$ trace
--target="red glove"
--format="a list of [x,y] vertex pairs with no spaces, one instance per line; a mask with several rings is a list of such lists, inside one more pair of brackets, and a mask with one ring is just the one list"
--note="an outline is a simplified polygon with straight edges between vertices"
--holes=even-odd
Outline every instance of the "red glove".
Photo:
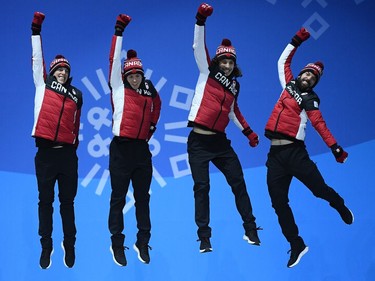
[[39,12],[35,12],[34,15],[32,22],[31,28],[33,33],[33,35],[39,35],[41,31],[41,27],[43,22],[45,18],[45,15],[43,13]]
[[335,157],[337,162],[340,163],[344,163],[346,160],[348,156],[348,153],[345,151],[344,151],[342,147],[336,144],[335,144],[331,146],[331,150]]
[[206,3],[202,3],[199,7],[197,12],[196,17],[198,23],[204,24],[208,16],[210,16],[213,12],[213,7]]
[[300,46],[302,42],[306,41],[310,36],[310,34],[308,30],[302,27],[298,32],[297,30],[297,32],[292,39],[291,44],[295,46],[295,47],[299,47]]
[[122,33],[127,25],[130,23],[131,19],[131,17],[125,14],[121,14],[117,16],[116,20],[115,29],[121,32]]
[[254,132],[252,132],[246,137],[248,137],[250,146],[252,147],[256,147],[259,143],[259,139],[258,135]]

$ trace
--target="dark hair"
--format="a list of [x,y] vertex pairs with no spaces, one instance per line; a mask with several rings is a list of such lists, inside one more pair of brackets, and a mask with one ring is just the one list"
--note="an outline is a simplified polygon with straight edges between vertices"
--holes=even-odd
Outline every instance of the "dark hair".
[[[237,64],[235,60],[235,65],[233,71],[231,75],[232,75],[237,78],[238,77],[243,77],[242,72],[238,65]],[[216,68],[219,68],[219,60],[216,55],[211,61],[211,62],[209,66],[209,70],[212,70]]]

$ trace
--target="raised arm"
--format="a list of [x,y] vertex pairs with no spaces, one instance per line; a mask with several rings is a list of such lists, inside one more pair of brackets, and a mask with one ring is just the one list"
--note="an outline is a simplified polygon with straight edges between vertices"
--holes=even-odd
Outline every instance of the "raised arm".
[[196,22],[194,32],[194,40],[193,45],[194,55],[198,68],[201,73],[209,73],[208,67],[210,62],[208,51],[206,47],[205,36],[205,24],[207,17],[211,15],[214,9],[209,4],[203,3],[199,7],[196,16]]
[[110,63],[109,72],[109,81],[111,88],[117,88],[123,85],[121,67],[121,61],[122,39],[123,39],[122,35],[126,26],[128,25],[131,20],[130,16],[123,14],[119,14],[116,19],[115,29],[115,33],[112,38],[109,59]]
[[41,34],[42,24],[45,18],[44,14],[40,12],[35,12],[33,18],[31,26],[32,34],[31,38],[32,44],[32,62],[33,78],[35,87],[44,86],[46,75],[45,65],[43,55],[41,37],[40,32]]
[[294,80],[293,74],[291,69],[291,65],[292,59],[298,47],[305,41],[310,37],[310,34],[307,29],[306,29],[302,27],[293,37],[291,41],[286,47],[282,53],[278,61],[278,68],[279,80],[282,87],[283,88],[285,88],[286,84],[292,80],[293,78]]

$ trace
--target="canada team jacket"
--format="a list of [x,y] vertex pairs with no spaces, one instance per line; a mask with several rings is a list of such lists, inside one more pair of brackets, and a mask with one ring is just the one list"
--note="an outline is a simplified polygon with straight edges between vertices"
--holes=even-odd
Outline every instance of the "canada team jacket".
[[151,126],[155,127],[160,117],[161,103],[160,96],[150,80],[144,79],[137,90],[132,89],[128,83],[123,81],[121,70],[121,59],[122,41],[123,37],[114,35],[112,39],[110,54],[110,63],[109,78],[111,90],[111,99],[113,111],[113,120],[112,131],[115,136],[124,137],[133,139],[148,140]]
[[266,125],[265,132],[265,136],[271,139],[286,139],[304,141],[305,139],[305,132],[307,120],[310,120],[312,125],[323,139],[327,146],[331,146],[337,142],[327,127],[319,108],[320,101],[317,95],[314,91],[308,92],[301,92],[297,86],[291,70],[291,62],[297,48],[291,44],[288,44],[281,55],[278,61],[278,67],[279,79],[283,90],[276,104]]
[[42,49],[41,35],[32,35],[32,61],[33,77],[36,90],[35,94],[34,117],[34,123],[32,131],[32,136],[36,138],[41,138],[52,142],[78,145],[78,136],[80,124],[80,119],[82,103],[82,93],[76,88],[70,85],[71,78],[63,85],[58,82],[54,76],[48,75],[47,77]]
[[193,47],[195,59],[200,73],[196,86],[194,95],[188,118],[188,126],[197,126],[217,132],[224,133],[230,119],[232,119],[238,128],[243,132],[249,129],[251,129],[240,111],[237,102],[240,86],[236,79],[226,77],[222,71],[218,68],[209,70],[210,61],[205,42],[205,26],[201,26],[196,24],[194,32],[194,42]]

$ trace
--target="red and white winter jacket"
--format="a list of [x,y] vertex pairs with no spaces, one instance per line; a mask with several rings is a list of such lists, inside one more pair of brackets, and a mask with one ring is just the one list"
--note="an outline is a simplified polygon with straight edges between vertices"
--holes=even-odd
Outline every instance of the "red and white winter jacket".
[[161,107],[161,100],[157,91],[150,80],[144,79],[137,90],[132,89],[130,85],[126,82],[125,85],[122,78],[121,65],[122,36],[113,35],[110,53],[110,62],[109,79],[111,90],[111,99],[113,111],[112,129],[113,135],[132,139],[149,140],[151,132],[159,120]]
[[265,128],[265,136],[270,139],[285,139],[301,141],[305,141],[305,131],[308,119],[329,148],[337,142],[328,128],[319,109],[320,99],[314,91],[306,92],[302,92],[297,86],[291,70],[291,61],[298,47],[288,44],[281,55],[278,61],[278,67],[279,79],[283,90],[273,109]]
[[34,123],[32,131],[32,136],[36,138],[36,144],[40,147],[39,143],[48,143],[52,146],[54,143],[63,144],[69,144],[78,146],[78,136],[80,124],[81,107],[83,103],[82,98],[82,93],[76,88],[70,85],[71,78],[63,85],[58,82],[54,76],[50,75],[47,76],[45,66],[42,49],[41,35],[34,35],[31,37],[32,43],[32,60],[33,78],[36,89],[35,95],[34,112]]
[[237,102],[240,86],[237,80],[233,77],[226,77],[222,71],[217,67],[209,69],[210,59],[205,42],[205,26],[201,26],[196,24],[194,32],[194,42],[193,47],[195,59],[200,73],[196,86],[194,95],[188,118],[188,127],[196,126],[220,133],[224,133],[230,119],[233,120],[237,127],[243,132],[250,132],[250,127],[240,111]]

